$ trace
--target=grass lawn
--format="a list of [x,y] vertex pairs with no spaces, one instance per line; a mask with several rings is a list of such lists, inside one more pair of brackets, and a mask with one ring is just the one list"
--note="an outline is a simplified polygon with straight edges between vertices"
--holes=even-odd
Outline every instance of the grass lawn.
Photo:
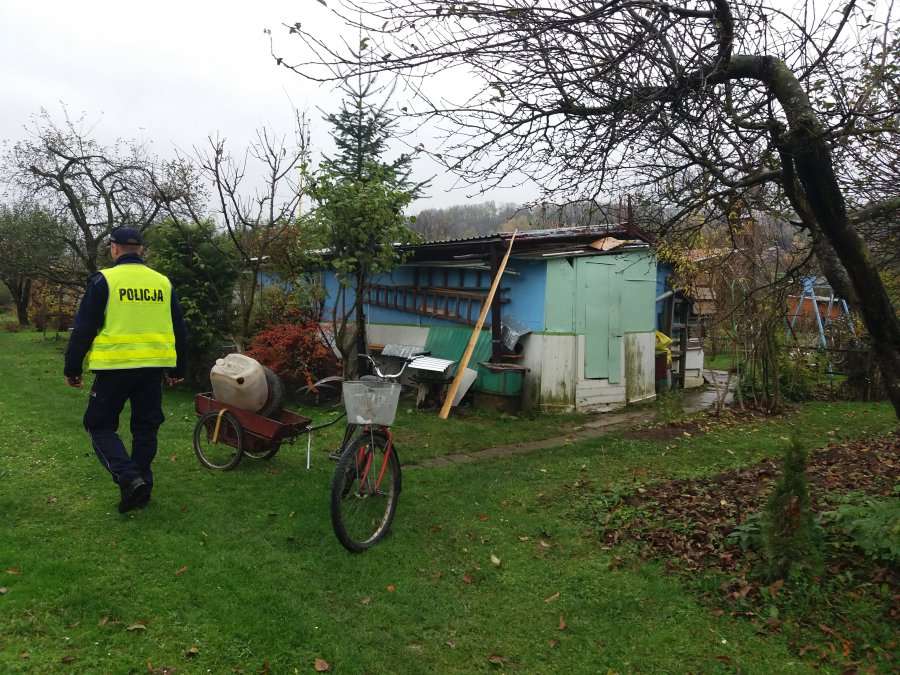
[[[306,471],[305,442],[285,447],[272,461],[244,460],[234,472],[211,472],[200,467],[191,450],[194,391],[167,389],[153,500],[145,510],[118,515],[116,488],[93,454],[80,422],[89,391],[65,388],[62,373],[63,343],[28,333],[0,333],[0,586],[0,673],[314,673],[458,673],[502,671],[529,673],[645,672],[764,673],[839,671],[857,661],[890,671],[885,645],[874,645],[871,659],[862,644],[822,659],[829,636],[805,650],[785,620],[784,631],[760,630],[760,623],[739,613],[714,612],[701,597],[721,581],[712,575],[689,580],[666,572],[664,562],[600,537],[592,523],[598,501],[575,487],[590,479],[599,491],[630,489],[666,479],[706,476],[778,455],[788,435],[799,435],[810,448],[886,434],[897,427],[892,408],[884,404],[811,404],[786,417],[737,421],[674,441],[634,440],[621,433],[517,457],[441,468],[408,468],[391,536],[363,555],[347,554],[332,534],[327,505],[333,464],[324,458],[334,443],[326,433],[315,436],[312,468]],[[527,419],[474,416],[440,421],[435,414],[401,406],[395,428],[402,461],[564,434],[584,416],[543,416]],[[838,609],[856,617],[884,611],[863,594]]]

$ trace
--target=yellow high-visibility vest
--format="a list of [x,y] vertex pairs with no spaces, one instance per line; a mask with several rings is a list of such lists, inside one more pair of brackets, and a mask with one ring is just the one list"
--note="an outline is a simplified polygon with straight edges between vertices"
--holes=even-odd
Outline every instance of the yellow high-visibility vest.
[[92,370],[104,370],[149,367],[174,367],[176,363],[175,339],[171,314],[172,289],[170,281],[163,275],[141,264],[123,264],[101,271],[109,286],[109,295],[103,327],[95,338],[88,356],[88,368]]

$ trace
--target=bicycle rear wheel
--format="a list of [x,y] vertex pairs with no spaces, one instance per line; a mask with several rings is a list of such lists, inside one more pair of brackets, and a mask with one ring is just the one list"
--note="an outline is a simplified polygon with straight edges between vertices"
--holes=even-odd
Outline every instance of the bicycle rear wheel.
[[332,484],[331,501],[331,513],[333,528],[338,539],[347,550],[356,553],[364,551],[382,539],[388,531],[394,516],[401,487],[400,463],[386,434],[377,432],[373,434],[364,433],[346,447],[336,468]]
[[218,412],[210,412],[202,416],[196,424],[193,437],[193,444],[195,453],[201,464],[207,468],[217,470],[231,470],[239,463],[242,457],[243,432],[240,424],[234,415],[227,411],[220,416]]

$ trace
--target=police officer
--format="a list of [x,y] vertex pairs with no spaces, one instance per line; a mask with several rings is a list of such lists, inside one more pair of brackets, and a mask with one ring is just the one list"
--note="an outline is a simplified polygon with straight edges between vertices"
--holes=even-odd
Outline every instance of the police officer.
[[[144,250],[142,234],[134,228],[120,226],[109,236],[114,266],[89,276],[85,293],[77,313],[65,357],[64,377],[68,387],[82,387],[83,362],[87,356],[87,368],[96,373],[83,421],[97,456],[120,489],[119,513],[146,506],[154,483],[151,464],[157,452],[157,432],[164,420],[162,408],[162,381],[164,377],[170,386],[180,383],[186,374],[186,345],[187,333],[182,310],[169,280],[145,265],[141,256]],[[132,444],[130,456],[118,433],[119,417],[127,400],[131,405],[130,429]]]

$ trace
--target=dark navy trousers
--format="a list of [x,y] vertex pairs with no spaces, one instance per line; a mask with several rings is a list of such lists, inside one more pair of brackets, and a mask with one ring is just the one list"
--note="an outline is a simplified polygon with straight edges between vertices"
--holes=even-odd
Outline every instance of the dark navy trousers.
[[[91,437],[94,451],[103,466],[110,472],[115,483],[124,486],[140,475],[152,487],[153,479],[151,465],[157,453],[157,433],[165,418],[162,409],[162,390],[163,368],[136,368],[129,369],[96,371],[87,409],[83,420],[85,428]],[[119,419],[126,401],[130,401],[131,413],[130,419],[131,447],[130,455],[118,433]]]

